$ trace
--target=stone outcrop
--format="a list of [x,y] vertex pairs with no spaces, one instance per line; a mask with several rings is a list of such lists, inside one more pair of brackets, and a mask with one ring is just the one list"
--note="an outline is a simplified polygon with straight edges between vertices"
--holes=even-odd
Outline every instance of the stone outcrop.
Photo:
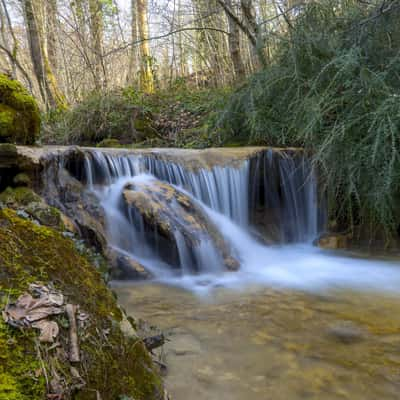
[[188,195],[172,186],[154,179],[136,182],[128,185],[123,192],[127,212],[137,213],[137,217],[132,218],[142,217],[145,231],[149,240],[157,234],[157,245],[161,256],[172,265],[179,265],[179,245],[178,241],[182,240],[191,254],[189,255],[193,260],[195,268],[199,267],[194,256],[195,249],[199,247],[202,241],[211,241],[222,258],[223,263],[228,270],[238,270],[239,262],[231,256],[231,250],[212,222],[201,208]]
[[41,191],[42,194],[49,204],[57,208],[70,218],[79,229],[80,234],[87,242],[98,250],[105,254],[107,250],[107,244],[105,226],[105,218],[103,210],[96,196],[87,190],[82,183],[71,175],[64,167],[63,163],[57,160],[48,160],[44,169],[44,174]]

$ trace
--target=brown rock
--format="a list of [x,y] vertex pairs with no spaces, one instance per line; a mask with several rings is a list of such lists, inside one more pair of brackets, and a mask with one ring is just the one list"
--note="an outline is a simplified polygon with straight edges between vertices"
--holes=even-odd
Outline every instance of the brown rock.
[[[178,240],[184,240],[187,248],[192,252],[204,241],[211,241],[220,255],[226,268],[230,270],[238,270],[239,262],[232,256],[229,246],[213,223],[204,212],[189,196],[170,185],[156,180],[150,180],[145,182],[135,183],[127,186],[123,193],[127,211],[133,210],[141,215],[146,228],[149,233],[149,238],[154,237],[154,232],[158,233],[159,239],[157,245],[161,255],[170,264],[175,265],[179,264]],[[199,267],[194,265],[195,270]]]

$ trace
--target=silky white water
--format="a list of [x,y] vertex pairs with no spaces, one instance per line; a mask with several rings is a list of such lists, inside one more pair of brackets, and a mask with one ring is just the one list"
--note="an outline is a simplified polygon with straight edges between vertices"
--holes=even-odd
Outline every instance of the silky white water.
[[[86,158],[85,165],[88,185],[99,197],[106,214],[110,245],[124,254],[128,254],[152,272],[156,281],[179,286],[202,294],[217,286],[221,286],[239,289],[253,284],[309,290],[348,288],[382,291],[400,292],[400,268],[397,262],[362,259],[320,249],[310,244],[318,233],[318,217],[315,178],[309,174],[299,173],[299,168],[293,160],[282,159],[278,165],[283,187],[281,197],[286,202],[282,214],[285,223],[283,228],[296,243],[267,246],[259,243],[251,234],[249,223],[249,161],[244,162],[241,168],[219,167],[195,172],[187,171],[180,165],[136,156],[109,156],[99,152],[93,152]],[[121,193],[127,183],[142,181],[149,183],[156,178],[168,182],[194,199],[211,219],[228,242],[241,264],[239,272],[224,272],[220,265],[212,243],[203,242],[193,253],[202,269],[196,274],[191,273],[189,251],[178,231],[175,235],[181,264],[179,272],[163,262],[155,250],[148,246],[141,225],[141,217],[132,212],[128,217],[121,211]],[[272,159],[268,156],[265,164],[268,169]],[[268,191],[268,180],[271,176],[265,176],[264,181]],[[268,193],[271,199],[276,200],[276,194]]]

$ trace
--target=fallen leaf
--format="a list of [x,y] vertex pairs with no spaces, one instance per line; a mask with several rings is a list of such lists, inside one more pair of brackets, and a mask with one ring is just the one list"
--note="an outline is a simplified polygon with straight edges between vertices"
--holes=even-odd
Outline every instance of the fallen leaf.
[[43,320],[33,322],[32,327],[40,330],[40,332],[39,341],[44,342],[53,343],[54,339],[58,336],[59,332],[59,328],[57,323],[53,321]]

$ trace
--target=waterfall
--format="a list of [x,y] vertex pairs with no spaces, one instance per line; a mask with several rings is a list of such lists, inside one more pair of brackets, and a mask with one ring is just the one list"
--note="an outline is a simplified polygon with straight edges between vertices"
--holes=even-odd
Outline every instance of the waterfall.
[[[145,176],[165,182],[188,194],[203,207],[206,215],[208,209],[221,215],[246,232],[250,232],[254,227],[278,232],[279,242],[309,242],[317,237],[321,224],[318,203],[317,178],[314,170],[302,153],[266,150],[258,153],[255,157],[244,161],[238,166],[216,166],[208,168],[191,168],[182,164],[165,160],[152,154],[113,154],[102,151],[86,150],[84,154],[83,179],[89,189],[98,195],[105,211],[110,244],[115,248],[141,258],[156,254],[160,256],[159,236],[155,230],[150,238],[145,229],[142,216],[134,210],[122,210],[121,201],[123,188],[138,177]],[[195,264],[197,271],[216,271],[220,269],[221,260],[210,237],[199,239],[200,244],[190,251],[181,232],[177,230],[174,235],[181,273],[191,273]],[[229,242],[237,247],[230,237]],[[218,220],[209,213],[211,219]]]
[[[253,219],[261,218],[266,215],[271,220],[264,223],[274,224],[278,227],[280,243],[292,242],[312,242],[323,228],[325,223],[324,208],[319,206],[317,175],[309,160],[303,154],[296,151],[288,152],[268,150],[257,156],[254,161],[251,173],[250,186],[251,205],[254,212]],[[261,210],[261,215],[257,210]]]

